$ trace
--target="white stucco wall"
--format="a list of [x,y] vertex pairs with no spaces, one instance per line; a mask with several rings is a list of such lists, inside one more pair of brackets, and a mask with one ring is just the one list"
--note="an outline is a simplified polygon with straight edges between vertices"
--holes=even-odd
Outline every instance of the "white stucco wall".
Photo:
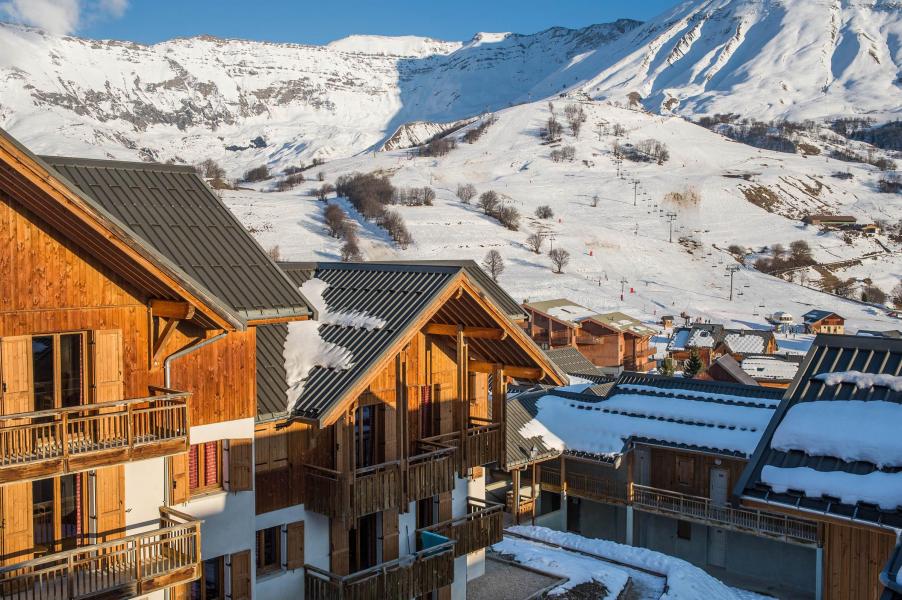
[[[304,558],[305,562],[319,568],[329,570],[329,521],[327,517],[305,510],[303,506],[294,506],[257,516],[255,520],[255,530],[278,526],[282,526],[299,521],[304,521]],[[304,569],[298,569],[293,571],[281,571],[267,575],[261,579],[255,579],[255,598],[264,600],[291,599],[301,600],[303,593]],[[282,557],[286,556],[286,538],[282,535]]]
[[153,458],[124,464],[125,502],[125,517],[127,535],[135,534],[158,528],[160,515],[159,508],[165,505],[165,458]]

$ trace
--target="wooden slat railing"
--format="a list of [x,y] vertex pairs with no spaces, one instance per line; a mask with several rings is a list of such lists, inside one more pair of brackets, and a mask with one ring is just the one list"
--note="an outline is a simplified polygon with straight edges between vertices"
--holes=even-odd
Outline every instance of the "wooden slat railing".
[[682,519],[695,521],[701,523],[778,539],[789,542],[809,545],[818,543],[818,528],[815,522],[779,514],[714,504],[709,498],[695,496],[633,484],[630,489],[630,499],[633,506],[643,511],[678,516]]
[[417,543],[420,548],[421,533],[427,531],[441,535],[455,542],[454,555],[458,557],[486,548],[501,541],[503,536],[503,505],[476,498],[468,497],[467,515],[417,530]]
[[189,444],[188,393],[168,391],[163,395],[105,403],[0,416],[0,484],[64,474],[141,459],[166,456],[186,451]]
[[200,529],[201,522],[189,516],[167,508],[161,508],[159,527],[151,531],[108,542],[87,546],[0,568],[0,598],[7,600],[70,600],[115,594],[119,597],[135,597],[172,586],[187,583],[200,577],[201,554]]
[[490,420],[474,417],[470,417],[470,422],[466,434],[466,451],[463,460],[463,468],[468,469],[473,467],[482,466],[495,462],[501,464],[503,460],[503,441],[504,430],[501,423],[497,423]]
[[431,442],[419,441],[416,446],[418,453],[407,460],[407,501],[414,501],[435,496],[450,491],[454,488],[455,459],[456,447]]
[[356,470],[353,478],[337,470],[311,465],[304,465],[305,503],[307,508],[321,514],[332,517],[357,518],[368,514],[401,507],[403,494],[400,461],[392,461],[369,467],[364,467]]
[[[566,484],[568,494],[578,497],[610,504],[626,504],[628,500],[628,488],[626,483],[612,478],[599,478],[573,472],[568,470],[566,474]],[[552,467],[547,467],[543,465],[540,471],[540,484],[543,489],[552,492],[561,492],[562,486],[560,470]]]
[[454,578],[454,541],[449,541],[437,546],[345,576],[339,576],[311,565],[305,565],[304,598],[308,600],[407,600],[428,594],[452,583]]

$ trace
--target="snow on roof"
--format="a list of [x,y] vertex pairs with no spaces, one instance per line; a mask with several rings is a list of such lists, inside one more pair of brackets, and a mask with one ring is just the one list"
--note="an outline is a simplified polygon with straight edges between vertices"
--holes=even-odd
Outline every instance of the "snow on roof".
[[684,328],[676,329],[667,347],[668,350],[685,350],[689,341],[692,330]]
[[883,374],[862,373],[861,371],[849,371],[817,374],[814,379],[822,381],[828,386],[835,386],[844,383],[854,384],[859,389],[869,389],[873,387],[885,387],[897,392],[902,392],[902,376],[898,376]]
[[802,491],[806,496],[816,498],[824,496],[839,498],[845,504],[855,505],[859,502],[874,504],[885,510],[893,510],[902,507],[902,472],[888,472],[876,471],[865,474],[858,474],[841,471],[819,471],[809,467],[796,467],[784,468],[766,465],[762,469],[761,480],[772,488],[775,493],[784,493],[790,490]]
[[714,346],[716,341],[714,335],[709,331],[705,329],[693,329],[688,342],[688,347],[705,347],[709,348]]
[[724,340],[730,351],[744,354],[749,353],[764,353],[766,349],[765,338],[759,335],[742,332],[737,333],[730,333],[725,336]]
[[347,370],[353,367],[353,355],[348,349],[322,339],[319,329],[323,324],[367,330],[380,329],[387,324],[384,320],[359,311],[348,312],[330,311],[323,297],[328,285],[325,281],[312,277],[298,289],[319,314],[319,320],[288,322],[288,332],[283,349],[283,355],[286,374],[288,411],[290,412],[303,391],[303,386],[313,368],[318,367],[326,369]]
[[756,405],[759,407],[763,407],[767,406],[775,408],[779,405],[781,399],[775,399],[755,396],[755,397],[732,394],[728,394],[695,390],[688,390],[664,388],[651,385],[647,385],[626,383],[622,383],[617,385],[619,390],[626,390],[630,391],[660,393],[664,392],[678,396],[684,395],[693,399],[718,401],[720,402],[744,405]]
[[625,390],[626,394],[616,392],[602,402],[587,396],[583,400],[549,394],[538,400],[536,417],[521,428],[519,433],[524,437],[541,437],[544,443],[561,451],[585,452],[610,458],[622,454],[626,443],[632,438],[636,438],[751,455],[773,414],[773,406],[761,406],[757,399],[744,399],[738,396],[732,401],[670,396],[654,396]]
[[[774,449],[787,452],[795,450],[801,451],[810,456],[823,456],[840,458],[846,462],[867,461],[879,467],[902,467],[902,441],[898,429],[902,419],[902,405],[893,402],[860,400],[840,402],[830,400],[799,403],[791,407],[774,433],[771,445]],[[841,427],[836,424],[854,423],[854,427]]]
[[788,381],[794,378],[800,366],[800,362],[785,360],[780,357],[767,355],[761,356],[752,356],[746,357],[742,360],[741,365],[742,369],[751,376],[756,379],[775,380]]
[[575,304],[566,305],[550,308],[546,313],[553,317],[565,321],[575,322],[595,315],[595,312],[587,308]]

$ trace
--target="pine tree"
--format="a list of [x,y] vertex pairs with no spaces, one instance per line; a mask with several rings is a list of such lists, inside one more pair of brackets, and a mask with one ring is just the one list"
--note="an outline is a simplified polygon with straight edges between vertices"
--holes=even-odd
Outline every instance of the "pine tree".
[[674,376],[675,372],[675,367],[673,359],[667,357],[662,363],[661,370],[662,374],[666,376],[670,377]]
[[702,371],[703,365],[697,350],[692,349],[690,353],[690,357],[686,362],[683,369],[683,374],[684,378],[693,378]]

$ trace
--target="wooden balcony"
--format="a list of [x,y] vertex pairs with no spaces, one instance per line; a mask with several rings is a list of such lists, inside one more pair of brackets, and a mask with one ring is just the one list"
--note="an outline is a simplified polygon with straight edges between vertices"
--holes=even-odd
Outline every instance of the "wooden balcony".
[[0,484],[47,477],[119,464],[130,461],[171,455],[187,451],[189,443],[188,393],[167,391],[161,395],[113,402],[0,416]]
[[[612,478],[597,478],[578,473],[566,471],[566,488],[569,495],[603,503],[622,505],[628,502],[628,488],[626,483]],[[540,470],[540,485],[543,490],[560,493],[562,489],[561,475],[559,470],[551,467],[547,467],[543,465]]]
[[431,442],[419,441],[417,445],[418,453],[407,460],[407,502],[432,497],[453,490],[454,486],[455,463],[456,447]]
[[182,513],[166,508],[161,508],[159,526],[151,531],[104,543],[87,546],[0,568],[0,596],[5,600],[73,600],[98,596],[121,599],[137,597],[172,586],[187,583],[201,577],[200,522]]
[[[468,469],[496,462],[500,464],[503,458],[504,444],[502,424],[475,417],[470,417],[466,435],[462,437],[460,432],[453,432],[427,438],[423,441],[431,443],[459,448],[456,459],[458,472],[463,474]],[[460,449],[463,442],[463,450]]]
[[631,504],[637,509],[647,512],[677,517],[684,520],[694,521],[702,524],[778,539],[786,542],[807,545],[818,544],[818,528],[815,522],[779,514],[747,509],[716,505],[708,498],[689,495],[633,484],[630,491]]
[[452,583],[454,578],[454,542],[450,540],[425,550],[345,576],[340,576],[310,565],[305,565],[304,596],[305,600],[408,600],[428,594]]
[[454,556],[459,557],[488,547],[501,541],[503,536],[503,505],[476,498],[468,498],[467,515],[417,530],[418,546],[421,546],[421,534],[426,531],[441,535],[455,542],[454,551]]
[[401,469],[399,460],[357,469],[352,476],[336,470],[305,464],[305,504],[311,510],[330,517],[344,517],[354,519],[369,514],[402,507]]

